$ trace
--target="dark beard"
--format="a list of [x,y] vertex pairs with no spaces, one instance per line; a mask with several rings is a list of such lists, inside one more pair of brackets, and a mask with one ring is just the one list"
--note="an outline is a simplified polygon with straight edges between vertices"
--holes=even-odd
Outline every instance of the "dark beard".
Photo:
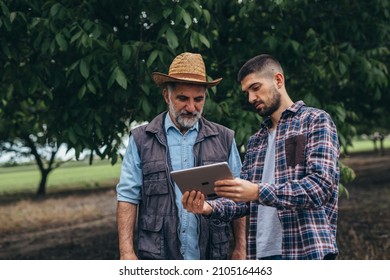
[[272,89],[273,95],[273,97],[270,105],[266,107],[265,106],[262,110],[258,110],[259,115],[263,117],[267,117],[271,115],[280,107],[281,103],[281,94],[274,88]]

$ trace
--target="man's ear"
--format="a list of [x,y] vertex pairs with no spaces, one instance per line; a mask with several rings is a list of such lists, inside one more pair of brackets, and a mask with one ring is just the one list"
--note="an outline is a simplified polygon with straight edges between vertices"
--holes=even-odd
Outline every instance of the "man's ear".
[[282,73],[279,72],[275,74],[275,79],[276,85],[278,89],[282,88],[284,85],[284,77]]
[[167,88],[164,88],[162,94],[165,100],[166,104],[169,104],[170,102],[169,98],[169,94]]

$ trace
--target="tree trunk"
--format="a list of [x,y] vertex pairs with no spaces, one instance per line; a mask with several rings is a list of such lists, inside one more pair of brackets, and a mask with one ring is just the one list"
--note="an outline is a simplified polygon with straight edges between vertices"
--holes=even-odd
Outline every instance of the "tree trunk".
[[41,174],[41,180],[39,184],[38,189],[36,194],[39,196],[44,196],[46,193],[46,185],[48,176],[50,172],[54,169],[53,166],[54,161],[56,153],[57,153],[58,149],[55,149],[51,151],[50,159],[49,159],[47,163],[47,167],[45,169],[45,165],[44,160],[39,153],[36,146],[36,143],[32,140],[30,138],[27,134],[23,139],[26,141],[26,145],[31,148],[31,153],[34,157],[36,161],[38,167]]
[[42,169],[44,170],[40,170],[41,174],[41,179],[38,187],[37,196],[44,196],[46,193],[46,185],[48,176],[51,170],[49,169]]
[[384,138],[381,138],[380,141],[380,152],[381,156],[384,156],[385,154],[384,142]]

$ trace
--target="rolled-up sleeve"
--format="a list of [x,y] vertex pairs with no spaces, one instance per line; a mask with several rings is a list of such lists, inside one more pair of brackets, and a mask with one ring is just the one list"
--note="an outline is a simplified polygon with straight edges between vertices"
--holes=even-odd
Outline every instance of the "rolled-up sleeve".
[[121,169],[120,180],[116,187],[117,193],[117,200],[120,201],[127,202],[135,204],[139,204],[141,200],[142,174],[142,170],[141,161],[139,155],[138,150],[133,137],[130,135],[129,142],[124,157]]

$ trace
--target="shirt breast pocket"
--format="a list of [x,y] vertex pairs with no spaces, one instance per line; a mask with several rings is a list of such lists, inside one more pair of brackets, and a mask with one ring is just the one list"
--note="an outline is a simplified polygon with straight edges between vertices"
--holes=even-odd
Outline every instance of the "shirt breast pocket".
[[286,139],[285,142],[285,150],[286,156],[287,166],[295,167],[297,165],[303,165],[305,159],[304,156],[305,149],[306,143],[306,136],[302,134],[303,135],[296,135]]

